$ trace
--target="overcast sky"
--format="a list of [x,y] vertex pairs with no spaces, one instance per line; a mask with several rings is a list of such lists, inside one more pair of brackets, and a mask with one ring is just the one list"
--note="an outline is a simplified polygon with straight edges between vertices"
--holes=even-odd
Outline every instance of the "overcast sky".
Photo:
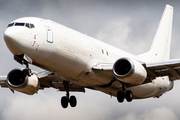
[[[176,0],[162,0],[158,2],[151,0],[82,0],[5,0],[0,0],[0,42],[1,40],[0,49],[0,74],[2,75],[7,74],[11,70],[18,67],[26,67],[20,65],[13,60],[13,56],[6,46],[3,37],[3,32],[6,28],[7,24],[17,18],[31,16],[50,19],[98,39],[127,51],[135,54],[139,54],[145,52],[149,49],[163,11],[166,4],[171,4],[174,8],[173,28],[171,50],[171,59],[180,58],[180,26],[179,22],[180,18],[180,3]],[[41,119],[46,120],[52,119],[53,120],[57,120],[61,119],[66,120],[72,119],[77,120],[83,119],[90,120],[110,120],[150,120],[155,119],[172,120],[176,120],[180,119],[180,82],[176,81],[173,90],[164,94],[160,99],[152,98],[141,100],[134,100],[130,103],[125,102],[121,104],[118,103],[115,97],[111,98],[110,96],[100,92],[86,89],[86,93],[70,93],[76,95],[79,104],[74,108],[68,107],[67,109],[63,109],[60,104],[60,99],[66,93],[62,92],[58,92],[54,89],[48,89],[42,90],[37,94],[30,96],[17,92],[13,95],[9,89],[0,88],[0,119],[5,120],[37,120]],[[39,71],[36,67],[31,66],[32,69]]]

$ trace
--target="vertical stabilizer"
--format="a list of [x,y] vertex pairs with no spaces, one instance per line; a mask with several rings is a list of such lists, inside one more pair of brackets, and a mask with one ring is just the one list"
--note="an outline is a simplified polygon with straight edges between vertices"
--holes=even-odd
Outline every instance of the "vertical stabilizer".
[[166,5],[157,30],[153,40],[153,42],[149,51],[146,53],[145,53],[138,56],[149,62],[160,62],[169,60],[170,54],[171,35],[172,29],[173,12],[173,7],[169,5]]

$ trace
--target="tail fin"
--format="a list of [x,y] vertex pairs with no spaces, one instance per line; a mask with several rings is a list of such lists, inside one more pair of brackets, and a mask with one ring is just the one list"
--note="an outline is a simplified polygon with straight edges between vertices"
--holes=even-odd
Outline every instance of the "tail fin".
[[169,60],[170,54],[171,35],[172,29],[173,12],[173,7],[169,5],[166,5],[157,30],[153,40],[153,42],[149,51],[146,53],[145,53],[138,56],[149,62],[160,62]]

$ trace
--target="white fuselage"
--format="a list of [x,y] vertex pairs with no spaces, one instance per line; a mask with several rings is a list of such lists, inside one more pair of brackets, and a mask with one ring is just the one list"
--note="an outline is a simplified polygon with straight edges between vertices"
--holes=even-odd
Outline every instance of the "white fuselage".
[[[98,86],[102,85],[107,84],[113,79],[106,76],[96,74],[92,69],[93,66],[98,63],[114,63],[118,59],[122,57],[126,57],[134,59],[140,62],[147,62],[136,56],[126,52],[107,44],[81,33],[71,29],[67,27],[52,21],[38,18],[20,18],[12,22],[25,23],[33,23],[35,27],[30,29],[24,26],[16,26],[8,27],[4,33],[6,43],[11,52],[16,55],[25,54],[29,56],[33,60],[33,64],[39,67],[52,72],[56,73],[61,79],[72,82],[79,85],[92,88],[106,93],[111,95],[116,96],[117,92],[121,86],[117,81],[112,84],[116,87],[112,87],[104,88]],[[159,96],[165,92],[170,90],[173,86],[173,82],[167,77],[160,77],[149,83],[127,88],[133,92],[134,98],[144,98],[148,97]]]

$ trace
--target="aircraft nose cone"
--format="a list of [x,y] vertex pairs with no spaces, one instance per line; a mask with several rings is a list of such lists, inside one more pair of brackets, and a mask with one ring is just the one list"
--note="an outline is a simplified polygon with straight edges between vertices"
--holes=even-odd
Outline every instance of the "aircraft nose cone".
[[18,49],[20,41],[20,33],[18,29],[11,28],[7,28],[4,32],[4,39],[6,43],[6,44],[11,52],[14,54],[20,54],[19,50]]
[[5,42],[16,42],[17,39],[19,39],[19,30],[11,28],[7,28],[4,32],[4,38]]

